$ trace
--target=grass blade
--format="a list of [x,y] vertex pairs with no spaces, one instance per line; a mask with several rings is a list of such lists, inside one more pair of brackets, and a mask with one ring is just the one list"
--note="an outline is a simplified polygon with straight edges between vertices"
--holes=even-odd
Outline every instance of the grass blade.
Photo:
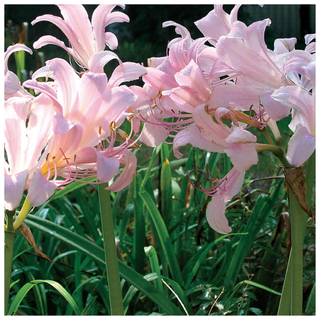
[[52,280],[32,280],[23,286],[18,292],[10,306],[8,314],[13,315],[15,315],[20,305],[20,304],[26,295],[29,291],[31,289],[37,284],[46,283],[50,285],[58,291],[67,301],[70,304],[76,315],[80,315],[80,311],[76,303],[69,293],[58,283]]
[[160,240],[160,244],[164,252],[165,257],[171,271],[173,279],[182,285],[183,281],[181,274],[180,268],[178,263],[177,258],[174,252],[173,246],[170,239],[167,229],[159,211],[151,197],[150,194],[143,190],[139,193],[145,204],[156,229],[156,231]]

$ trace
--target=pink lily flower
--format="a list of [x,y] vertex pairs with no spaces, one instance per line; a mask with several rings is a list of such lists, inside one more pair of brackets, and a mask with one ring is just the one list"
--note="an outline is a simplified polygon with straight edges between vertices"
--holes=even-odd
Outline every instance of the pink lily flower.
[[209,41],[214,46],[222,35],[227,35],[230,31],[234,22],[238,20],[237,19],[238,11],[241,5],[236,5],[231,11],[230,15],[226,13],[223,9],[223,5],[219,4],[214,6],[214,10],[210,11],[205,17],[195,22],[195,24],[198,28],[206,37],[210,38]]
[[275,50],[272,51],[268,49],[264,41],[264,36],[265,28],[272,22],[268,19],[255,22],[248,27],[240,21],[236,21],[228,35],[220,37],[216,46],[218,56],[221,61],[232,69],[233,73],[232,77],[236,80],[236,85],[222,87],[212,93],[209,109],[213,109],[221,96],[225,96],[225,102],[229,98],[231,103],[236,100],[239,95],[241,96],[239,107],[249,106],[253,105],[255,111],[261,102],[270,119],[277,121],[289,115],[290,111],[277,101],[271,98],[273,91],[283,86],[293,85],[294,80],[292,74],[302,67],[314,61],[314,57],[306,51],[298,50],[294,50],[295,39],[277,39],[275,42]]
[[15,74],[9,70],[8,69],[8,60],[11,54],[14,52],[18,51],[23,50],[31,54],[32,54],[32,50],[26,46],[22,44],[18,43],[19,44],[12,45],[8,47],[4,55],[4,73],[5,77],[4,82],[4,94],[5,100],[9,99],[11,97],[17,96],[24,97],[33,98],[31,94],[30,94],[21,86],[20,81],[16,74]]
[[[251,133],[239,124],[232,112],[224,108],[217,109],[215,113],[215,121],[212,117],[206,110],[206,105],[200,105],[194,109],[193,116],[194,124],[190,125],[185,129],[179,132],[176,136],[173,143],[174,151],[176,157],[180,158],[183,155],[179,152],[178,148],[189,143],[195,147],[199,147],[202,149],[213,152],[226,153],[235,167],[240,172],[244,172],[250,168],[253,165],[258,163],[258,158],[256,148],[256,136]],[[222,122],[222,117],[232,121],[232,127],[230,128]]]
[[[54,59],[46,62],[46,66],[40,69],[34,74],[34,78],[45,76],[54,78],[54,82],[39,82],[31,80],[25,82],[24,86],[37,90],[51,99],[55,112],[53,119],[53,130],[54,134],[45,152],[45,159],[32,176],[29,187],[29,200],[32,205],[39,205],[43,203],[54,193],[55,189],[73,181],[79,179],[95,177],[102,182],[107,182],[114,178],[118,172],[121,164],[126,166],[121,175],[108,189],[112,190],[126,187],[131,181],[135,173],[135,166],[134,155],[127,149],[133,144],[132,137],[137,134],[138,128],[134,127],[131,133],[120,146],[115,146],[117,134],[116,130],[129,114],[127,111],[137,98],[126,86],[117,86],[123,81],[131,80],[137,77],[136,69],[130,74],[130,70],[120,76],[120,71],[115,72],[115,77],[108,82],[106,74],[87,72],[80,77],[76,74],[71,66],[65,61],[61,59]],[[139,66],[140,76],[146,71],[143,67]],[[106,141],[107,146],[102,146],[102,141]],[[58,176],[65,179],[59,181]]]
[[313,153],[315,149],[315,90],[312,94],[298,86],[287,86],[274,91],[272,98],[289,108],[293,108],[293,118],[289,126],[294,133],[289,141],[287,155],[287,159],[292,166],[298,167],[302,165]]
[[5,196],[4,202],[5,208],[12,211],[20,204],[25,188],[27,188],[28,180],[36,169],[38,165],[42,163],[44,159],[42,153],[46,148],[53,134],[52,125],[52,120],[54,113],[53,105],[50,99],[44,95],[41,95],[31,100],[27,97],[14,97],[5,102],[4,119],[4,144],[6,157],[7,159],[4,164]]
[[[37,40],[34,44],[34,48],[37,49],[49,44],[57,45],[67,51],[80,65],[83,69],[90,69],[89,60],[91,58],[96,54],[105,50],[106,45],[112,50],[116,49],[118,45],[117,37],[112,32],[105,32],[105,28],[110,24],[116,22],[128,22],[129,18],[127,15],[121,12],[111,12],[116,5],[99,5],[93,13],[91,23],[90,22],[86,11],[82,5],[78,4],[74,4],[70,5],[58,5],[59,8],[64,19],[48,14],[37,17],[32,23],[33,25],[41,21],[47,21],[51,22],[61,29],[61,30],[67,37],[71,47],[67,47],[64,42],[50,35],[44,36]],[[124,9],[125,5],[118,5]]]

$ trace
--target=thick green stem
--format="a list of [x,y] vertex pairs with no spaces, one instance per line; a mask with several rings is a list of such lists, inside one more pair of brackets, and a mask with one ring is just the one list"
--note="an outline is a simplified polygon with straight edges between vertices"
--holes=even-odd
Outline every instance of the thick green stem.
[[303,247],[304,239],[306,228],[307,220],[308,216],[301,208],[299,203],[290,188],[289,194],[290,206],[291,228],[291,254],[292,266],[291,289],[292,287],[291,296],[291,315],[302,315],[303,297]]
[[290,256],[287,267],[287,271],[284,283],[282,295],[278,311],[278,315],[302,315],[303,307],[303,246],[308,216],[302,209],[298,201],[289,187],[289,197],[291,229],[291,249]]
[[14,211],[10,211],[6,210],[7,222],[6,228],[5,231],[5,272],[4,277],[5,275],[4,284],[5,282],[4,295],[5,299],[4,306],[5,310],[4,308],[5,315],[7,315],[9,304],[10,285],[11,279],[12,264],[13,256],[14,243],[15,237],[15,232],[13,228],[13,217],[15,213]]
[[107,278],[109,291],[109,295],[111,311],[111,315],[124,315],[124,311],[122,298],[122,294],[120,282],[120,278],[119,269],[115,239],[114,233],[113,220],[111,208],[110,195],[109,191],[105,190],[108,184],[100,184],[98,188],[99,192],[100,212],[101,217],[102,233],[104,241],[104,247],[106,267]]

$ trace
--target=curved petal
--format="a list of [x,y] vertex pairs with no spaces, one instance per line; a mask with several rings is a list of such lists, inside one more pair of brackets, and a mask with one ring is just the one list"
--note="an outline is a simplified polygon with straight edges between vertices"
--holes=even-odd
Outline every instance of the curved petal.
[[53,104],[55,108],[56,111],[62,114],[63,110],[63,108],[59,101],[58,101],[56,92],[55,91],[51,86],[46,83],[35,81],[37,80],[28,80],[23,83],[23,85],[28,88],[29,88],[42,92],[48,96],[53,100]]
[[208,206],[206,212],[207,220],[211,228],[220,233],[225,234],[229,233],[233,230],[229,226],[227,220],[225,216],[225,211],[227,203],[240,191],[243,184],[244,178],[244,172],[239,172],[233,167],[226,176],[222,180],[216,195],[213,196],[211,201]]
[[[27,144],[27,140],[25,123],[25,119],[20,117],[23,115],[16,112],[14,105],[9,103],[10,102],[5,102],[4,111],[5,120],[4,123],[4,144],[8,163],[10,164],[10,174],[16,174],[26,169],[27,167],[25,160],[25,148]],[[22,106],[22,104],[19,105]],[[27,107],[27,105],[24,106]]]
[[315,136],[311,135],[305,127],[299,126],[294,134],[289,141],[288,146],[287,158],[290,164],[296,167],[301,166],[313,153],[315,149]]
[[8,68],[7,63],[10,56],[13,52],[15,52],[23,50],[31,54],[32,54],[32,50],[25,45],[23,44],[17,43],[19,44],[11,45],[9,46],[6,51],[4,55],[4,73],[5,75],[8,71]]
[[73,50],[65,45],[63,41],[60,40],[55,37],[48,35],[40,37],[37,41],[36,40],[33,44],[34,49],[38,49],[46,45],[53,44],[51,45],[56,45],[60,47],[66,51],[70,54],[73,54]]
[[143,66],[137,63],[129,62],[124,62],[115,68],[109,80],[108,87],[112,87],[119,86],[121,83],[136,80],[143,76],[147,74],[147,69]]
[[94,36],[96,43],[96,51],[103,51],[105,48],[105,28],[106,26],[105,21],[107,17],[116,5],[106,4],[104,5],[99,5],[94,11],[92,17],[92,24]]
[[105,35],[105,42],[108,47],[112,50],[113,50],[117,49],[118,45],[118,40],[116,36],[112,33],[110,32],[106,32]]
[[191,60],[187,66],[175,75],[175,78],[177,82],[180,86],[185,86],[193,88],[196,90],[200,98],[204,101],[208,100],[212,90],[211,89],[207,81],[204,76],[202,71],[198,65],[192,60]]
[[73,32],[77,37],[77,44],[71,39],[69,39],[73,47],[82,46],[88,57],[94,54],[94,37],[93,37],[91,24],[89,20],[87,12],[83,6],[79,4],[73,4],[71,5],[66,4],[58,5],[60,9],[62,15],[66,23]]
[[198,28],[206,37],[210,37],[213,41],[209,41],[214,45],[221,36],[226,35],[230,32],[232,25],[237,19],[237,15],[240,5],[236,5],[232,10],[230,15],[223,10],[222,5],[215,5],[214,10],[210,11],[205,17],[195,22],[195,24]]
[[78,88],[78,84],[80,80],[79,76],[75,72],[74,70],[65,60],[58,58],[46,61],[46,67],[53,72],[52,76],[58,86],[57,91],[57,95],[58,99],[63,106],[63,114],[68,113],[76,96]]
[[169,133],[162,125],[158,124],[160,125],[152,124],[157,122],[157,120],[152,114],[148,116],[148,121],[153,122],[151,123],[150,123],[146,121],[144,124],[139,140],[140,141],[150,147],[154,147],[165,141],[168,136]]
[[5,186],[4,189],[4,205],[6,209],[12,211],[19,206],[20,203],[22,199],[24,190],[27,180],[29,174],[29,170],[25,170],[16,174],[10,175],[5,172],[4,177]]
[[[283,87],[275,91],[271,97],[272,98],[287,107],[295,109],[297,112],[297,117],[299,114],[299,121],[302,125],[302,126],[306,127],[310,134],[315,134],[315,96],[313,96],[308,92],[300,87],[296,86],[289,86],[287,87]],[[293,123],[288,126],[295,132],[296,123],[293,127]],[[294,113],[293,118],[293,122],[294,122],[296,116]]]
[[195,147],[212,152],[217,152],[222,153],[224,152],[224,148],[203,138],[200,131],[196,125],[195,124],[191,124],[185,129],[179,132],[175,137],[173,142],[173,146],[174,154],[177,158],[180,158],[184,155],[179,151],[179,147],[184,146],[188,144],[190,144]]
[[119,171],[120,163],[119,159],[115,157],[111,157],[109,158],[104,156],[99,153],[97,153],[97,177],[99,181],[103,182],[107,182],[114,178],[118,172]]
[[88,62],[88,66],[90,71],[94,73],[104,73],[104,66],[110,61],[114,59],[117,59],[121,64],[121,61],[118,56],[114,53],[110,51],[100,51],[91,56]]
[[193,116],[194,122],[199,129],[201,133],[203,138],[209,141],[222,146],[226,146],[227,144],[225,140],[231,132],[229,127],[220,124],[213,120],[212,116],[206,111],[206,105],[199,105],[194,109]]
[[136,156],[128,150],[126,150],[125,157],[125,167],[123,171],[122,171],[120,175],[111,186],[110,186],[105,189],[112,191],[117,192],[123,189],[129,185],[132,181],[136,174],[136,170],[137,162]]
[[255,144],[251,143],[237,143],[239,144],[234,144],[230,147],[226,149],[225,150],[226,154],[229,156],[232,163],[237,170],[241,172],[245,172],[247,170],[253,165],[257,164],[258,162],[258,157],[257,152],[255,146]]
[[272,96],[273,96],[273,92],[268,92],[268,93],[261,95],[261,103],[266,111],[268,115],[272,119],[276,121],[278,121],[286,117],[290,114],[290,108],[275,100]]
[[43,204],[54,194],[57,187],[54,182],[49,180],[49,181],[44,177],[41,171],[41,169],[37,169],[32,176],[28,190],[28,194],[30,203],[33,206],[39,206]]

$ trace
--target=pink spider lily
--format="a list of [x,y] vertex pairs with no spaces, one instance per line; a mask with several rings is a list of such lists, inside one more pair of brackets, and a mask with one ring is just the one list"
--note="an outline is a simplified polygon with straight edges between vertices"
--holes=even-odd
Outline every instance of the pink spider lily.
[[[116,145],[117,129],[129,114],[127,111],[137,97],[125,86],[117,86],[124,80],[131,80],[137,77],[136,69],[130,73],[130,69],[120,77],[120,71],[115,72],[115,77],[108,82],[107,76],[103,73],[86,72],[80,78],[66,61],[59,59],[54,59],[46,62],[46,66],[38,70],[34,75],[34,79],[45,76],[54,78],[54,82],[39,82],[32,80],[25,81],[24,86],[37,90],[51,99],[51,103],[55,111],[53,118],[53,130],[54,134],[43,154],[43,162],[34,173],[29,186],[29,200],[32,205],[38,205],[44,202],[54,193],[55,189],[73,181],[79,179],[96,177],[101,182],[107,182],[114,178],[118,172],[120,165],[126,166],[120,177],[108,188],[113,191],[126,187],[131,181],[135,173],[135,156],[127,149],[136,143],[134,136],[138,134],[138,129],[135,125],[130,134],[121,145]],[[139,65],[140,77],[146,70]]]
[[312,94],[298,86],[287,86],[274,91],[272,98],[289,108],[293,108],[293,118],[289,126],[289,127],[294,133],[289,141],[287,154],[287,158],[290,164],[297,167],[301,166],[312,154],[315,149],[315,92]]
[[[110,24],[116,22],[128,22],[129,20],[128,16],[121,12],[111,12],[117,5],[99,5],[93,12],[91,23],[88,18],[87,12],[83,6],[79,4],[74,4],[70,5],[59,5],[59,8],[64,19],[48,14],[37,17],[32,23],[33,25],[41,21],[47,21],[51,22],[61,29],[68,39],[71,47],[67,47],[64,42],[52,36],[48,35],[42,37],[34,43],[34,48],[37,49],[49,44],[57,45],[67,51],[79,64],[84,69],[90,69],[89,60],[96,54],[105,50],[106,45],[112,50],[116,49],[118,45],[117,37],[112,32],[105,32],[105,28]],[[124,9],[124,4],[119,6]]]
[[[244,172],[250,168],[253,165],[258,163],[258,158],[256,148],[256,142],[257,138],[243,127],[239,123],[232,112],[224,108],[217,109],[215,115],[215,121],[207,111],[205,105],[200,105],[194,109],[193,116],[194,124],[189,125],[188,127],[177,134],[173,142],[174,152],[176,157],[180,158],[182,155],[179,151],[179,147],[189,144],[202,149],[213,152],[226,153],[235,167],[240,172]],[[230,119],[232,122],[231,128],[222,122],[222,118]]]
[[5,197],[4,201],[5,208],[12,211],[20,204],[24,191],[28,184],[28,180],[35,170],[37,166],[43,162],[42,152],[45,149],[53,134],[52,125],[52,120],[54,115],[54,111],[51,100],[44,95],[41,95],[31,100],[27,97],[14,97],[5,102],[4,117],[4,143],[6,159],[4,163]]
[[16,74],[8,70],[8,60],[11,54],[14,52],[18,51],[23,50],[31,54],[32,54],[32,50],[26,46],[22,44],[16,44],[8,47],[4,55],[4,73],[5,77],[4,82],[4,96],[5,100],[9,99],[11,97],[19,97],[17,96],[32,98],[32,95],[27,92],[21,85],[19,79]]
[[[277,39],[275,42],[275,50],[272,51],[268,49],[264,41],[264,36],[265,28],[272,22],[268,19],[255,22],[248,27],[243,23],[239,21],[235,22],[228,35],[219,37],[216,47],[216,52],[221,62],[228,66],[232,70],[234,81],[229,83],[233,86],[221,86],[212,93],[209,109],[215,108],[217,104],[226,103],[229,99],[229,105],[236,104],[238,108],[246,107],[253,105],[253,110],[262,104],[270,118],[277,121],[289,115],[290,111],[277,101],[271,98],[273,91],[283,86],[294,85],[294,79],[293,74],[302,67],[314,61],[314,57],[309,52],[300,50],[295,50],[294,47],[296,41],[294,38],[288,39]],[[219,99],[224,96],[223,102]]]
[[230,31],[234,22],[238,20],[237,19],[238,11],[241,5],[236,5],[231,11],[230,15],[226,13],[223,9],[223,5],[219,4],[214,6],[214,10],[210,11],[205,17],[195,22],[195,24],[198,28],[205,36],[209,38],[209,42],[214,45],[216,44],[221,35],[227,35]]

